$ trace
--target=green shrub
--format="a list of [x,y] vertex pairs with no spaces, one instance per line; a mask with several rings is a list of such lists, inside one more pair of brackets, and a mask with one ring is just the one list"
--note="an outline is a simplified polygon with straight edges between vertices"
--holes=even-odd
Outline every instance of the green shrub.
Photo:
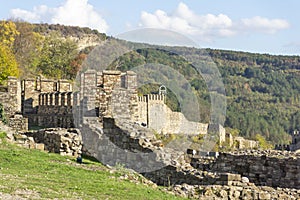
[[5,139],[7,135],[5,132],[0,132],[0,139]]
[[2,104],[0,102],[0,121],[4,122],[2,123],[7,123],[7,120],[5,114],[4,108]]
[[256,134],[255,138],[259,143],[259,147],[262,149],[273,149],[274,147],[270,142],[265,139],[265,137],[260,134]]

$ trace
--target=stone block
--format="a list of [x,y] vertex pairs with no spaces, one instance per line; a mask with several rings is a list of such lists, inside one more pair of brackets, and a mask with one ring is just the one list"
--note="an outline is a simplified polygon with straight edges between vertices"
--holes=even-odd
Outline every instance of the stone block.
[[223,173],[219,175],[221,176],[220,177],[219,180],[222,181],[241,181],[241,175],[239,174]]
[[262,200],[267,200],[271,199],[271,194],[267,192],[260,192],[259,195],[259,199]]
[[45,149],[45,145],[41,143],[36,143],[35,145],[35,149],[43,151]]

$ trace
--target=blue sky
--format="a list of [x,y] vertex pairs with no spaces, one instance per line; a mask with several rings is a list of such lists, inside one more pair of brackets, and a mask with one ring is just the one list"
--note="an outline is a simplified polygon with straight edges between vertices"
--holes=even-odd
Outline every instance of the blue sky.
[[113,36],[124,32],[141,28],[160,28],[175,31],[195,41],[199,46],[220,49],[239,50],[253,52],[277,54],[300,55],[300,13],[298,10],[300,6],[300,1],[296,0],[210,0],[166,0],[162,1],[136,0],[112,0],[108,1],[98,0],[29,0],[31,1],[18,0],[8,1],[0,0],[1,5],[0,10],[0,19],[17,18],[21,18],[27,21],[37,23],[41,22],[83,26],[87,26]]

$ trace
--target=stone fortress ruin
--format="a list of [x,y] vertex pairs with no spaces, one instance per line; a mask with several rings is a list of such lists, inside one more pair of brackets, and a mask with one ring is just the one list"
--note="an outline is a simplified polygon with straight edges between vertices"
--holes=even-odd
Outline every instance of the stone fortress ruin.
[[[73,84],[67,80],[52,80],[39,77],[32,79],[25,79],[20,82],[12,76],[8,81],[8,87],[5,91],[0,93],[2,101],[7,112],[10,125],[16,129],[21,130],[26,129],[27,119],[29,127],[60,127],[65,128],[78,127],[85,120],[97,120],[102,127],[103,116],[116,118],[121,117],[129,119],[134,122],[156,131],[161,134],[177,134],[196,135],[200,134],[205,135],[209,132],[217,133],[219,145],[225,142],[231,144],[236,143],[238,148],[254,148],[258,146],[257,142],[241,138],[233,138],[229,133],[225,134],[225,130],[220,124],[206,124],[187,120],[185,116],[180,112],[173,112],[165,103],[166,96],[163,94],[149,94],[142,96],[137,96],[137,77],[134,72],[106,71],[101,72],[91,71],[87,71],[81,75],[79,82],[80,88],[73,90]],[[22,115],[14,115],[15,112]]]
[[[207,136],[210,131],[216,133],[221,141],[228,139],[222,126],[218,124],[204,124],[197,122],[188,121],[182,113],[172,111],[166,106],[164,94],[149,94],[142,96],[137,95],[137,78],[134,72],[107,71],[99,72],[90,70],[81,74],[80,79],[77,85],[65,80],[51,80],[40,78],[23,80],[20,84],[14,77],[9,77],[7,89],[0,92],[0,99],[6,111],[9,125],[17,130],[23,130],[23,135],[37,142],[44,143],[46,150],[71,155],[83,152],[96,158],[107,165],[115,165],[119,163],[124,163],[126,167],[136,170],[146,177],[158,184],[167,186],[180,184],[199,185],[223,185],[237,188],[237,197],[248,197],[268,195],[267,191],[258,190],[255,185],[264,186],[300,189],[300,156],[294,153],[284,152],[247,150],[240,153],[221,153],[213,159],[199,154],[187,155],[186,152],[164,146],[156,139],[153,130],[158,133],[165,134],[169,133],[178,134],[182,133],[192,135],[202,134]],[[45,129],[34,132],[27,131],[26,123],[31,127],[48,127],[53,129]],[[300,143],[299,134],[294,134],[293,143],[297,149]],[[286,192],[273,192],[270,197],[279,198]],[[68,128],[68,132],[60,128]],[[53,144],[57,139],[61,142]],[[243,188],[248,188],[246,194]]]
[[[81,78],[79,91],[73,93],[73,87],[71,83],[65,80],[61,80],[57,81],[37,78],[38,79],[28,79],[22,81],[22,113],[29,121],[29,126],[54,127],[61,127],[65,128],[74,127],[73,111],[76,112],[77,119],[83,118],[88,119],[92,117],[98,117],[101,123],[103,116],[130,118],[134,122],[141,124],[160,133],[191,134],[195,135],[200,134],[206,134],[208,130],[208,124],[188,121],[182,113],[178,112],[173,112],[165,103],[166,96],[162,94],[149,94],[142,96],[137,96],[137,78],[135,73],[130,71],[123,73],[119,71],[106,71],[100,72],[92,71],[88,71],[82,74]],[[222,135],[226,134],[221,126]],[[79,120],[75,123],[82,123]],[[118,99],[113,98],[118,95]]]

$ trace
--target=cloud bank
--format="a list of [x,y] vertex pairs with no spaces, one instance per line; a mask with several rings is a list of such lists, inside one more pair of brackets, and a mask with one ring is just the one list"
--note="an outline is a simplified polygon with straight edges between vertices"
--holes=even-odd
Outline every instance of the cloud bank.
[[19,9],[12,9],[10,13],[12,18],[20,18],[26,21],[31,22],[40,23],[40,22],[69,25],[85,27],[89,27],[93,29],[97,29],[100,32],[106,33],[108,29],[108,26],[106,22],[102,17],[101,14],[96,11],[92,5],[88,3],[88,0],[67,0],[60,6],[55,8],[51,8],[44,5],[34,7],[32,11],[30,11]]
[[281,30],[289,28],[289,24],[286,20],[280,19],[270,19],[259,16],[257,16],[250,18],[245,18],[235,21],[231,19],[231,18],[224,14],[215,15],[211,14],[201,15],[197,14],[192,10],[184,3],[179,3],[179,4],[176,10],[169,14],[161,10],[157,10],[153,13],[149,13],[144,10],[141,14],[139,27],[158,28],[167,29],[180,32],[180,33],[189,35],[194,36],[203,40],[209,41],[214,39],[218,37],[226,37],[235,36],[239,34],[248,34],[256,32],[267,34],[273,34]]

